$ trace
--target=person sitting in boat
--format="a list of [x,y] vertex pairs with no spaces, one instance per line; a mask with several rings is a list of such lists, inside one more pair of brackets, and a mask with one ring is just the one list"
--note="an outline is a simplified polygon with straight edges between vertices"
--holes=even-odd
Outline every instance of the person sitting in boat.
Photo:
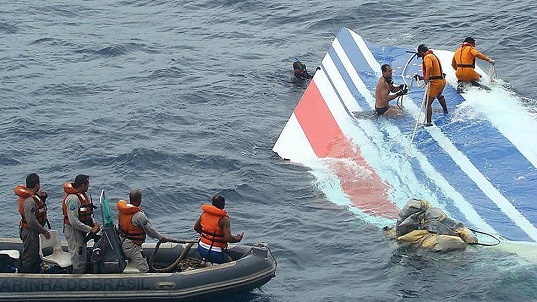
[[47,228],[45,228],[45,224],[48,224],[47,213],[47,207],[45,203],[48,194],[40,187],[40,179],[37,173],[31,173],[26,178],[26,186],[20,185],[15,187],[15,194],[19,197],[18,202],[18,210],[21,216],[19,224],[20,230],[20,237],[23,242],[21,254],[21,260],[20,273],[40,273],[39,241],[39,234],[43,234],[49,240],[50,234]]
[[119,220],[119,228],[120,238],[122,242],[121,246],[125,256],[132,261],[140,272],[149,272],[149,267],[144,255],[142,245],[144,243],[147,235],[162,242],[170,241],[170,238],[164,236],[156,230],[141,209],[142,195],[141,190],[134,189],[129,192],[129,199],[130,203],[124,200],[120,200],[117,205]]
[[395,237],[398,242],[412,245],[434,251],[446,251],[465,248],[467,244],[476,244],[478,241],[473,232],[461,223],[449,218],[441,209],[431,206],[428,201],[415,199],[410,199],[399,213],[395,228]]
[[426,107],[426,121],[424,126],[432,126],[432,104],[435,98],[438,100],[443,110],[444,114],[448,114],[448,110],[445,98],[442,94],[446,84],[445,75],[443,72],[440,61],[436,55],[424,44],[420,44],[417,48],[417,57],[422,57],[422,76],[416,75],[414,76],[416,80],[422,80],[428,84],[426,94],[427,94]]
[[73,267],[72,274],[84,274],[87,261],[87,245],[86,234],[94,235],[98,233],[100,229],[100,225],[94,220],[93,211],[95,207],[92,202],[87,193],[89,186],[89,176],[81,174],[76,176],[75,181],[64,183],[63,188],[65,192],[62,203],[62,208],[64,220],[64,234],[68,243],[68,250],[70,254]]
[[457,92],[462,92],[465,83],[470,83],[471,85],[489,89],[489,88],[479,83],[478,82],[482,76],[477,72],[475,70],[475,62],[476,58],[486,61],[494,65],[495,61],[478,51],[475,46],[475,39],[471,37],[466,37],[461,46],[455,52],[451,64],[456,73],[455,73],[458,80]]
[[407,85],[403,84],[396,86],[392,78],[393,72],[392,67],[388,64],[383,64],[381,67],[382,75],[379,79],[376,86],[375,93],[375,108],[377,116],[390,116],[397,115],[400,111],[395,107],[389,106],[389,102],[399,97],[408,93]]
[[228,243],[234,243],[239,242],[243,239],[244,232],[233,236],[231,233],[230,220],[228,214],[224,209],[225,205],[225,198],[219,194],[212,197],[212,204],[202,204],[202,213],[194,225],[194,230],[200,234],[201,236],[198,243],[198,251],[204,259],[212,263],[222,263],[232,261],[231,257],[226,252]]

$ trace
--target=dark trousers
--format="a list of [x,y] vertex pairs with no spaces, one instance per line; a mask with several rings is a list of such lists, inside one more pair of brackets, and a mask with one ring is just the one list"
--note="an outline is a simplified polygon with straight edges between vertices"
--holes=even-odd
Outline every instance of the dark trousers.
[[22,273],[40,273],[40,263],[41,261],[39,255],[39,242],[38,233],[30,229],[20,228],[20,237],[23,242],[23,246],[20,257],[21,261],[20,270],[18,270]]

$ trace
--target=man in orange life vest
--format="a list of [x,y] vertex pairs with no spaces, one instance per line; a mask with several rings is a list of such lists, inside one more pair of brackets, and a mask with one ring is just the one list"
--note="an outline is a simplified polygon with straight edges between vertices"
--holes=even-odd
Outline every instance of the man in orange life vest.
[[212,204],[203,204],[202,207],[203,212],[194,225],[194,230],[201,235],[198,245],[198,251],[203,258],[213,263],[222,263],[232,261],[231,257],[226,252],[228,243],[234,243],[239,242],[242,240],[244,233],[237,234],[236,236],[231,235],[230,221],[229,217],[224,209],[225,205],[225,200],[223,196],[219,195],[212,196]]
[[486,61],[494,65],[495,61],[480,52],[475,48],[475,40],[471,37],[466,37],[463,43],[455,52],[451,64],[454,70],[456,70],[456,76],[460,84],[457,88],[458,91],[461,92],[462,88],[461,82],[470,82],[472,85],[482,87],[487,89],[488,87],[482,85],[477,82],[482,76],[474,70],[475,66],[475,59],[478,58]]
[[64,219],[64,234],[68,243],[68,250],[71,256],[73,268],[71,273],[75,274],[81,274],[85,273],[87,258],[87,243],[85,239],[88,233],[96,234],[100,229],[100,225],[94,221],[93,214],[94,206],[87,193],[89,186],[89,176],[85,175],[77,175],[74,183],[68,182],[64,183],[63,188],[65,193],[62,203],[62,208]]
[[436,55],[423,44],[420,44],[417,49],[417,56],[422,58],[422,70],[423,76],[415,75],[416,79],[424,80],[428,85],[426,105],[426,121],[424,126],[432,126],[432,103],[436,97],[443,109],[444,114],[448,114],[448,111],[445,99],[442,93],[446,84],[445,75],[444,75],[440,61]]
[[22,185],[18,185],[15,189],[15,194],[19,196],[18,203],[18,210],[21,216],[20,225],[20,237],[23,242],[23,246],[21,254],[21,262],[20,273],[39,273],[40,269],[39,244],[39,234],[43,234],[48,240],[50,237],[50,232],[45,228],[45,224],[48,223],[47,216],[47,208],[45,202],[47,195],[45,191],[41,189],[39,176],[35,173],[31,173],[26,178],[26,186]]
[[119,230],[122,241],[122,250],[126,257],[132,261],[140,272],[149,272],[149,267],[144,255],[142,245],[145,240],[147,235],[160,241],[165,242],[171,240],[164,236],[154,229],[151,223],[142,211],[140,206],[142,201],[142,194],[140,190],[134,189],[129,192],[129,204],[124,200],[120,200],[117,204],[119,219]]

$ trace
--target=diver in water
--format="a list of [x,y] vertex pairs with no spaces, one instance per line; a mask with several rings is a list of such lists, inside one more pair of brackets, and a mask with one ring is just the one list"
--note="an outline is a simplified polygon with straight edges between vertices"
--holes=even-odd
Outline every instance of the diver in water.
[[458,80],[457,92],[463,92],[464,87],[470,85],[482,88],[486,90],[491,90],[487,86],[483,85],[478,82],[482,76],[477,72],[475,70],[475,62],[476,58],[486,61],[493,65],[495,64],[495,61],[478,51],[475,46],[475,39],[468,37],[464,39],[462,44],[455,52],[451,64],[456,73],[455,73]]
[[[295,62],[294,60],[293,65],[294,75],[295,79],[302,81],[308,80],[314,77],[312,76],[314,75],[309,74],[307,70],[306,65],[299,60],[299,59],[295,57]],[[319,68],[318,66],[316,70],[320,70],[320,66]]]

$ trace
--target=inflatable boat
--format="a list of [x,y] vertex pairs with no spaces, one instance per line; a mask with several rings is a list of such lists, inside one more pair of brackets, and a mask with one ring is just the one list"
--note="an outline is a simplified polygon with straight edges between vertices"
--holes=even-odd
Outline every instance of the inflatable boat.
[[[2,238],[0,242],[0,257],[4,272],[0,273],[0,301],[114,301],[135,299],[140,301],[159,300],[181,301],[192,299],[202,299],[216,295],[247,291],[260,287],[275,276],[276,262],[269,248],[262,244],[247,246],[238,245],[230,248],[227,252],[236,260],[223,264],[202,264],[194,244],[189,250],[183,260],[173,272],[158,272],[140,273],[128,266],[122,273],[92,273],[73,275],[58,270],[36,274],[14,272],[16,267],[16,256],[21,246],[20,240]],[[161,245],[153,264],[156,268],[168,266],[176,260],[190,244],[165,243]],[[151,255],[156,244],[144,245],[145,255]],[[89,263],[88,270],[93,270]]]
[[144,243],[143,247],[150,267],[150,273],[141,273],[129,264],[122,254],[117,233],[113,224],[108,205],[103,191],[101,195],[101,206],[103,214],[103,228],[99,239],[94,239],[94,243],[88,243],[88,259],[85,274],[69,274],[70,257],[67,251],[66,242],[60,242],[57,231],[51,230],[51,243],[41,242],[44,237],[40,238],[40,251],[43,262],[41,273],[18,273],[18,255],[22,247],[21,240],[13,238],[0,238],[0,301],[150,301],[182,301],[196,299],[204,299],[212,296],[247,291],[260,287],[275,276],[277,264],[269,247],[262,242],[251,246],[243,245],[229,245],[227,252],[234,261],[221,264],[214,264],[204,261],[197,251],[197,241],[172,240],[175,242]]

